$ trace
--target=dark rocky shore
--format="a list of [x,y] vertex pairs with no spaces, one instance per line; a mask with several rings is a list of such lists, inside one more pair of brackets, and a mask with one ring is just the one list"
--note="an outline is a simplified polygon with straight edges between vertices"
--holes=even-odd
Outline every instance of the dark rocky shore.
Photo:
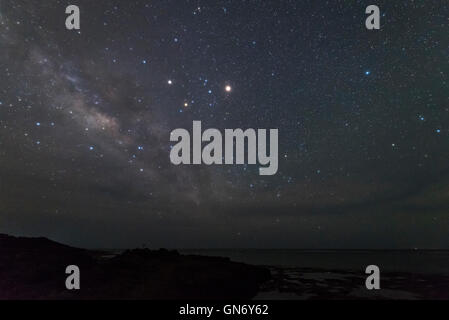
[[255,299],[284,300],[404,300],[449,300],[449,276],[440,274],[420,274],[404,272],[383,272],[381,278],[381,290],[367,290],[365,286],[366,274],[361,270],[339,270],[312,268],[268,267],[271,269],[272,279],[264,284]]
[[[232,262],[227,258],[206,257],[191,255],[180,255],[177,251],[140,249],[130,250],[108,258],[98,252],[75,248],[57,243],[45,238],[19,238],[0,234],[0,299],[250,299],[256,295],[261,285],[271,279],[270,271],[265,268]],[[66,290],[65,283],[66,277],[65,270],[68,265],[77,265],[81,271],[81,290]]]

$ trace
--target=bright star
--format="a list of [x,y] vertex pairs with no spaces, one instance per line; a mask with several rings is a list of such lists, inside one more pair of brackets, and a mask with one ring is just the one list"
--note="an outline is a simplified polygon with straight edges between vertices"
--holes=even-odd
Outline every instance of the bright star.
[[168,84],[171,85],[173,84],[172,80],[168,80]]
[[232,87],[229,85],[228,84],[225,88],[226,92],[231,92],[232,91]]

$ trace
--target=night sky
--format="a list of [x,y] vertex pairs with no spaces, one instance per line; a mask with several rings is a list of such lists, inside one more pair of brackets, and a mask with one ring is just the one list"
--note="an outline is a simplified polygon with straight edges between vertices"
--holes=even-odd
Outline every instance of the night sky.
[[[448,1],[210,1],[104,1],[0,0],[0,233],[48,237],[65,243],[88,247],[118,248],[135,246],[193,248],[449,248],[449,5]],[[275,176],[259,176],[259,165],[173,165],[170,161],[170,132],[177,128],[191,129],[193,120],[202,120],[203,129],[279,128],[279,170]],[[65,29],[65,9],[68,4],[77,4],[81,11],[81,31]],[[367,31],[365,8],[372,3],[381,8],[381,30]]]

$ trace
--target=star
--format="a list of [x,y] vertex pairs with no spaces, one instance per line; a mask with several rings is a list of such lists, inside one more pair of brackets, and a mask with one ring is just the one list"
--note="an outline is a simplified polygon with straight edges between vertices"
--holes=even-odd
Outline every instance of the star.
[[232,87],[230,85],[226,85],[225,90],[227,92],[231,92],[232,91]]

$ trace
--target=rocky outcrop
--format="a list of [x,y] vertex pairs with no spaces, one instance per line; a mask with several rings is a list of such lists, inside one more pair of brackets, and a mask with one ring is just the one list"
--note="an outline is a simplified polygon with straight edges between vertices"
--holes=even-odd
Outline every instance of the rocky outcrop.
[[[249,299],[256,295],[260,285],[271,278],[269,269],[232,262],[227,258],[180,255],[177,251],[140,249],[130,250],[106,259],[98,252],[69,247],[43,238],[18,238],[0,234],[0,299],[213,299]],[[65,289],[65,268],[69,265],[77,265],[81,271],[81,289],[72,291]]]

